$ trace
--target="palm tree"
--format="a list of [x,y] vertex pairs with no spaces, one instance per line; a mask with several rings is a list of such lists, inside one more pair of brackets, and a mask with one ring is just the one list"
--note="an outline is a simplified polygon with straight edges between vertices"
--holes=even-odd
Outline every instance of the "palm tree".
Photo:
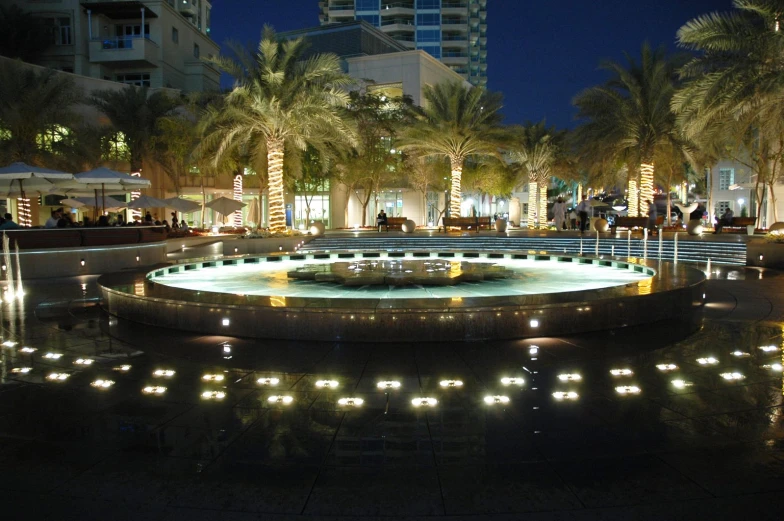
[[157,126],[160,119],[170,114],[178,104],[178,101],[161,92],[157,92],[150,94],[147,88],[129,86],[119,91],[105,90],[93,92],[90,102],[108,117],[114,129],[123,133],[130,156],[130,170],[134,173],[142,171],[144,161],[152,156],[153,137],[159,132]]
[[[734,0],[734,11],[726,13],[714,13],[691,20],[678,31],[678,41],[681,46],[701,52],[681,69],[681,76],[688,82],[675,96],[672,104],[685,133],[704,147],[739,153],[736,159],[746,164],[756,175],[757,186],[766,187],[775,222],[777,218],[774,188],[784,157],[784,101],[784,35],[781,24],[784,13],[784,2],[765,0]],[[761,206],[763,197],[758,199]]]
[[479,87],[466,88],[462,82],[448,82],[425,87],[423,93],[427,104],[420,112],[418,121],[405,132],[399,148],[413,151],[420,156],[440,156],[449,158],[451,169],[450,216],[460,216],[461,200],[461,176],[467,157],[497,155],[499,145],[505,138],[500,128],[502,100],[500,94],[490,93]]
[[548,202],[547,189],[556,163],[563,160],[563,149],[564,133],[556,131],[554,127],[547,128],[545,122],[541,121],[535,124],[529,123],[519,129],[517,138],[511,150],[510,157],[521,165],[527,175],[529,187],[529,197],[527,225],[529,229],[540,228],[545,228],[547,221],[547,206]]
[[343,88],[353,81],[342,72],[339,58],[333,54],[317,54],[304,59],[306,44],[304,40],[279,41],[273,29],[265,26],[257,50],[253,54],[235,44],[230,45],[237,58],[219,57],[213,60],[218,67],[235,78],[235,87],[227,96],[222,110],[208,109],[205,126],[207,133],[203,146],[214,151],[216,164],[223,156],[241,151],[248,154],[256,162],[264,161],[267,165],[269,189],[269,219],[270,231],[283,233],[286,229],[284,206],[284,161],[287,150],[305,150],[309,144],[328,141],[353,141],[353,132],[341,109],[348,105],[349,95]]
[[69,75],[50,70],[38,72],[18,62],[4,60],[0,65],[0,145],[0,160],[3,164],[14,161],[22,161],[43,166],[51,166],[62,146],[69,143],[68,136],[78,120],[73,108],[81,99],[81,94]]
[[[608,157],[620,159],[633,159],[639,164],[640,180],[639,201],[653,200],[654,158],[658,146],[680,141],[675,125],[675,117],[669,106],[676,87],[675,81],[678,61],[666,58],[664,48],[652,50],[648,44],[643,44],[641,52],[641,59],[639,65],[630,55],[626,54],[627,66],[613,62],[605,62],[602,67],[611,72],[611,79],[604,85],[590,88],[580,93],[573,102],[579,109],[578,117],[587,121],[576,131],[582,143],[593,143]],[[628,190],[629,215],[638,215],[636,180],[636,173],[630,170]]]

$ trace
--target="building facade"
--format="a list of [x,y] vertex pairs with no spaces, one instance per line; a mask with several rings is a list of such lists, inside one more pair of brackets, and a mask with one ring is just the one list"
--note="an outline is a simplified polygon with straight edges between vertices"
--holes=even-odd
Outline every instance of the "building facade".
[[326,25],[356,20],[362,20],[378,28],[410,49],[420,49],[430,54],[474,85],[485,86],[487,81],[487,45],[486,0],[319,0],[321,25]]
[[210,37],[211,4],[205,0],[102,0],[21,0],[20,7],[43,19],[52,30],[52,44],[43,55],[38,64],[50,68],[93,78],[152,88],[171,88],[189,92],[219,89],[220,74],[217,68],[201,59],[219,54],[219,47]]

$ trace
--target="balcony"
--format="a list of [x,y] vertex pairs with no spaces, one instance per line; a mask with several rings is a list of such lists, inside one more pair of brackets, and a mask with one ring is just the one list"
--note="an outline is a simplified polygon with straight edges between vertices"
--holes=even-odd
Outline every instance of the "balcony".
[[100,63],[119,67],[158,66],[159,56],[159,48],[157,44],[147,38],[131,37],[119,37],[115,38],[92,39],[89,43],[89,58],[91,63]]
[[392,16],[414,16],[415,12],[414,2],[386,2],[381,4],[380,14],[382,18]]
[[329,5],[327,11],[329,18],[342,18],[340,19],[348,18],[353,19],[355,15],[355,11],[353,3],[348,5]]
[[177,3],[179,12],[185,16],[192,17],[196,17],[198,14],[198,9],[197,5],[190,0],[175,0]]
[[442,10],[442,15],[465,15],[468,4],[464,2],[442,2],[441,8]]
[[382,19],[380,24],[383,31],[387,33],[399,31],[414,32],[416,28],[413,19],[401,18],[391,18],[387,19]]

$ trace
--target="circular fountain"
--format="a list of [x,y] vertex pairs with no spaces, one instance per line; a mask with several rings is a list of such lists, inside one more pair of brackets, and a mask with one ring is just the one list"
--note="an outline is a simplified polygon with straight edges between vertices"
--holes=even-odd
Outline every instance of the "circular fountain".
[[151,271],[105,275],[99,279],[106,309],[116,316],[152,325],[206,333],[262,338],[383,342],[412,341],[454,341],[564,335],[670,320],[693,324],[703,300],[704,275],[696,269],[667,263],[655,264],[637,259],[620,260],[526,252],[374,252],[368,251],[248,256],[175,265]]

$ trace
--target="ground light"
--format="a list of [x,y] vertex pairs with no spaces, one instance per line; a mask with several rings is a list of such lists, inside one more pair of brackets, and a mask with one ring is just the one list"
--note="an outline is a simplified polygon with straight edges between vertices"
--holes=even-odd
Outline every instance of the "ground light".
[[160,377],[169,378],[175,375],[176,371],[169,369],[158,369],[153,372],[153,376],[156,377]]
[[119,366],[113,367],[113,370],[119,372],[129,372],[132,366],[128,364],[124,364]]
[[740,350],[736,350],[731,353],[734,357],[742,358],[751,357],[750,353],[741,351]]
[[563,400],[577,400],[579,397],[578,393],[571,391],[567,392],[563,391],[557,391],[551,394],[555,399],[560,401]]
[[671,382],[674,387],[679,389],[683,389],[689,386],[693,385],[693,384],[682,379],[675,379]]
[[678,365],[670,363],[668,364],[660,364],[656,365],[657,369],[663,372],[668,372],[673,371],[678,369]]
[[157,395],[161,395],[165,393],[167,389],[166,387],[162,386],[147,386],[142,389],[143,394]]
[[271,377],[273,378],[260,378],[257,380],[257,384],[267,386],[275,386],[281,381],[277,378]]
[[582,379],[581,375],[576,373],[570,374],[572,373],[568,373],[566,374],[560,374],[558,375],[558,379],[562,381],[581,381]]
[[491,396],[485,396],[483,400],[486,404],[490,405],[499,404],[507,404],[510,400],[508,396],[500,395],[495,395]]
[[419,397],[418,398],[414,398],[411,402],[414,407],[432,407],[436,406],[438,402],[437,399],[429,397]]
[[113,386],[115,383],[114,381],[106,379],[98,379],[89,384],[93,387],[98,389],[105,390]]
[[633,371],[631,369],[625,368],[621,368],[623,369],[611,369],[609,373],[613,376],[629,376],[633,375]]
[[32,371],[32,367],[21,367],[17,368],[13,368],[11,373],[18,374],[27,374]]
[[207,381],[217,381],[215,382],[223,381],[225,377],[221,374],[206,374],[202,376],[202,380]]
[[398,389],[401,387],[401,383],[398,381],[380,381],[376,384],[379,389]]
[[319,380],[314,384],[319,388],[327,388],[334,389],[338,387],[340,383],[336,380]]
[[515,385],[520,386],[524,386],[525,382],[524,378],[520,377],[505,377],[501,378],[501,383],[506,386]]
[[338,404],[342,406],[357,407],[361,406],[364,402],[363,398],[353,397],[347,397],[338,399]]
[[51,373],[46,376],[47,380],[54,381],[64,381],[66,380],[71,376],[67,373],[58,373],[54,372],[56,373]]
[[21,352],[26,353],[32,353],[38,350],[36,348],[25,346],[20,349]]
[[441,381],[440,381],[439,385],[444,388],[451,388],[462,387],[464,383],[460,380],[443,380]]
[[765,346],[760,346],[759,349],[766,353],[769,352],[773,352],[778,351],[778,347],[774,345],[767,345]]
[[736,381],[740,380],[745,379],[745,376],[738,372],[726,372],[719,375],[726,380],[731,381]]
[[44,359],[49,359],[56,360],[60,359],[63,355],[60,353],[49,352],[44,355]]
[[638,394],[642,391],[638,386],[619,386],[615,387],[615,391],[619,394],[624,395],[634,394]]
[[202,399],[209,400],[220,400],[225,399],[226,393],[222,391],[204,391],[201,395]]
[[704,357],[702,358],[698,358],[696,361],[701,365],[715,365],[719,363],[718,359],[714,357]]
[[293,397],[286,395],[273,395],[268,398],[268,402],[278,404],[287,405],[293,403]]

